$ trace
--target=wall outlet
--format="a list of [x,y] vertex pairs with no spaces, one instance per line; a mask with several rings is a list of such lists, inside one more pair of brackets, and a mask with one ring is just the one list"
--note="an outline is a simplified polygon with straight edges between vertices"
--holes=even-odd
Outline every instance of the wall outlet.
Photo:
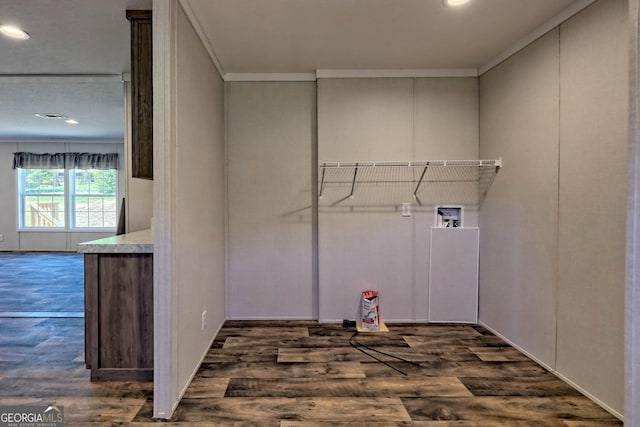
[[207,314],[206,310],[202,312],[201,321],[201,328],[203,332],[206,328],[207,320]]
[[411,215],[411,204],[409,203],[402,203],[402,217],[410,217]]
[[0,234],[0,242],[3,241],[3,236],[4,235]]

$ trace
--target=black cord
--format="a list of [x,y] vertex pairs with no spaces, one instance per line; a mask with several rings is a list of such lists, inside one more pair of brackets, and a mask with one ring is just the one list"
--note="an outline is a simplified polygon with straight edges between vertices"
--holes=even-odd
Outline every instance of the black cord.
[[357,350],[381,363],[382,363],[394,370],[405,376],[408,374],[393,366],[389,363],[362,349],[361,346],[371,351],[379,353],[413,365],[416,366],[420,366],[418,363],[411,361],[405,359],[388,353],[383,352],[368,346],[360,343],[354,340],[354,339],[358,333],[357,329],[353,334],[349,340],[350,346]]
[[[363,347],[371,351],[373,351],[386,356],[391,357],[403,362],[413,365],[420,368],[420,364],[416,362],[408,360],[398,356],[388,353],[381,351],[366,345],[358,342],[356,342],[359,346]],[[352,338],[356,335],[358,331],[356,331],[356,333]]]
[[372,358],[381,363],[382,363],[398,372],[403,375],[406,376],[408,375],[404,372],[377,357],[367,352],[352,342],[353,338],[357,335],[358,331],[356,330],[349,340],[349,344],[355,349]]

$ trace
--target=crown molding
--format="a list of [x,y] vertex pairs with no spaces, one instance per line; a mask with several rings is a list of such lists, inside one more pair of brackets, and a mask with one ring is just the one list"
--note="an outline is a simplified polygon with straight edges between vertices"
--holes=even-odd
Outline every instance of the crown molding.
[[224,76],[224,80],[229,82],[238,81],[272,82],[283,81],[315,81],[319,78],[409,78],[432,77],[476,77],[478,73],[477,69],[408,69],[370,70],[366,69],[360,70],[356,69],[352,70],[318,70],[314,73],[228,73]]
[[282,82],[286,81],[293,82],[297,81],[300,82],[316,81],[316,73],[226,73],[224,80],[228,82],[252,82],[250,81],[259,82]]
[[474,77],[478,76],[478,70],[474,68],[463,68],[459,69],[346,69],[342,70],[336,69],[331,69],[317,70],[316,74],[317,78],[411,78],[434,77]]
[[559,26],[566,21],[581,11],[595,2],[597,0],[576,0],[566,8],[516,42],[497,56],[478,68],[478,75],[481,75],[518,52],[548,32]]
[[226,81],[226,73],[215,51],[211,42],[207,37],[205,32],[201,24],[193,10],[189,0],[178,0],[187,17],[194,29],[204,47],[222,79]]

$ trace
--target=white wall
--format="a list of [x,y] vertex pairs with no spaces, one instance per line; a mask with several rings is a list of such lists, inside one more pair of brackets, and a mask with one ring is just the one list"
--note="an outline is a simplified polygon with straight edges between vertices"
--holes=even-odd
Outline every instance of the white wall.
[[[179,287],[178,318],[179,384],[187,384],[225,318],[224,301],[225,265],[225,176],[223,83],[187,18],[180,8],[178,16],[177,41],[177,74],[176,103],[177,113],[175,162],[176,172],[176,229],[177,233],[176,258],[178,275],[175,285]],[[208,328],[201,332],[201,313],[206,310],[208,315]]]
[[12,169],[13,161],[13,153],[17,151],[17,143],[0,143],[0,200],[2,200],[2,206],[0,209],[0,232],[3,236],[3,240],[0,243],[0,250],[12,250],[19,249],[19,235],[17,231],[18,224],[17,215],[17,184],[16,171]]
[[3,202],[0,211],[0,234],[4,235],[0,245],[0,250],[49,251],[75,251],[78,243],[92,240],[113,235],[115,232],[81,232],[71,231],[67,232],[53,231],[18,231],[17,186],[17,175],[16,170],[12,169],[13,161],[13,153],[20,151],[39,153],[72,152],[119,153],[118,192],[118,209],[121,199],[124,195],[126,178],[124,167],[125,161],[122,141],[103,141],[75,143],[53,141],[43,142],[18,142],[0,142],[0,194],[0,198]]
[[[372,289],[380,291],[381,318],[385,321],[428,320],[428,273],[430,230],[435,218],[433,200],[421,207],[412,199],[413,187],[391,185],[383,191],[378,187],[368,192],[364,187],[358,187],[354,198],[331,207],[340,194],[324,195],[319,207],[319,317],[322,322],[356,318],[361,291]],[[473,78],[432,78],[428,79],[319,79],[318,84],[318,162],[393,161],[461,159],[476,159],[478,155],[478,119],[477,80]],[[470,205],[465,217],[465,226],[477,226],[477,212]],[[403,202],[412,203],[413,214],[410,218],[402,217],[397,206]]]
[[480,210],[480,320],[524,348],[547,366],[554,366],[555,360],[557,237],[558,194],[559,83],[558,68],[558,41],[559,33],[556,29],[481,77],[480,82],[480,156],[502,157],[504,166],[498,174]]
[[480,211],[481,243],[480,295],[480,321],[494,330],[619,415],[624,411],[624,282],[627,142],[628,64],[627,1],[600,0],[503,63],[483,75],[480,80],[480,148],[482,157],[502,155],[505,166],[500,172]]
[[560,202],[559,207],[558,328],[557,370],[564,376],[602,399],[619,413],[624,413],[624,301],[628,135],[628,6],[626,0],[601,0],[563,25],[561,29],[560,50]]
[[638,61],[640,57],[640,41],[638,36],[640,28],[640,0],[629,0],[629,18],[631,25],[631,37],[629,54],[630,72],[629,78],[630,88],[630,121],[629,191],[627,217],[627,238],[626,289],[625,354],[625,408],[624,419],[628,426],[637,426],[640,422],[640,277],[639,273],[640,249],[640,229],[639,225],[640,215],[640,99],[639,95],[640,81],[640,69]]
[[[225,178],[223,82],[184,12],[176,0],[158,0],[153,3],[154,47],[154,328],[154,417],[168,418],[179,401],[225,318]],[[201,329],[202,315],[206,311],[206,328]]]
[[315,143],[315,82],[243,83],[227,83],[226,94],[227,116],[226,123],[228,159],[228,247],[227,318],[256,319],[317,319],[317,291],[313,285],[312,256],[312,196],[311,189],[312,153]]
[[[265,83],[229,82],[226,89],[229,225],[228,252],[227,318],[318,318],[332,321],[355,317],[360,292],[371,287],[382,291],[384,316],[388,320],[427,320],[430,228],[434,220],[433,206],[419,207],[411,197],[413,188],[406,193],[406,201],[415,203],[413,218],[401,218],[396,206],[363,207],[366,212],[349,213],[320,204],[320,302],[316,296],[313,281],[313,249],[311,177],[315,128],[315,83]],[[474,159],[478,157],[478,123],[477,80],[472,78],[436,78],[432,79],[340,79],[319,81],[318,115],[319,161],[379,160]],[[477,210],[471,206],[465,216],[467,226],[477,226]]]

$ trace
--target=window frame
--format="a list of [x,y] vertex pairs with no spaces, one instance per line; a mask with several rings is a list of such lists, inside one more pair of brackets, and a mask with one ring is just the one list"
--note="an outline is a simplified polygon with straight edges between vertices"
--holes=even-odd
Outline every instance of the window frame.
[[[79,231],[83,232],[90,231],[115,231],[117,228],[117,222],[118,218],[117,213],[117,200],[118,176],[117,169],[108,169],[114,171],[116,191],[113,195],[104,193],[93,192],[85,194],[77,192],[76,180],[78,171],[89,171],[93,169],[66,169],[66,173],[69,184],[68,200],[69,206],[69,229],[73,231]],[[114,203],[114,218],[115,222],[113,227],[80,227],[76,225],[77,219],[76,201],[78,197],[98,198],[99,197],[113,197]],[[103,208],[103,217],[105,212]]]
[[[114,172],[116,191],[114,195],[99,193],[77,194],[75,185],[76,171],[83,171],[92,169],[55,169],[63,171],[64,175],[63,183],[64,187],[63,193],[50,194],[46,193],[39,194],[31,193],[27,194],[25,190],[26,171],[41,169],[39,168],[20,168],[15,170],[17,171],[17,204],[18,232],[115,232],[117,229],[118,213],[118,200],[119,174],[117,169],[110,169]],[[49,197],[54,196],[63,197],[64,203],[64,226],[58,227],[44,227],[26,226],[26,213],[25,208],[26,197],[31,197],[33,196],[42,196]],[[113,227],[82,227],[76,226],[76,201],[77,197],[113,197],[114,201],[114,210],[115,223]]]

